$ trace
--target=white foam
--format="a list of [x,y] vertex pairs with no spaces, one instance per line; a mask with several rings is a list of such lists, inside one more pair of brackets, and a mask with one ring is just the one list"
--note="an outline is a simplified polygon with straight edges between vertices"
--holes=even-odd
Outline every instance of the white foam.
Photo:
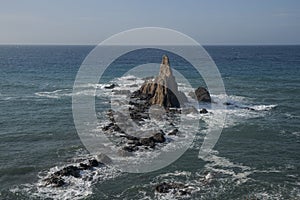
[[298,131],[294,132],[292,132],[292,135],[294,135],[298,137],[300,137],[300,132]]
[[[44,179],[50,176],[55,172],[67,166],[68,165],[62,166],[57,166],[50,169],[46,173],[42,172],[38,175],[39,179],[37,183],[33,184],[26,184],[16,188],[12,188],[10,191],[15,193],[20,192],[25,192],[31,195],[31,197],[44,199],[48,198],[56,200],[66,200],[73,199],[77,200],[85,198],[93,193],[93,184],[101,182],[118,177],[122,174],[120,171],[112,166],[105,166],[95,167],[91,170],[82,170],[80,174],[81,174],[81,178],[76,178],[72,176],[64,176],[63,178],[66,184],[61,187],[52,187],[51,185],[47,185]],[[72,163],[72,165],[77,165],[78,167],[79,163]]]
[[255,105],[257,106],[253,106],[249,107],[252,108],[258,111],[267,111],[272,109],[276,107],[278,105]]
[[42,97],[44,97],[58,99],[64,96],[68,96],[69,95],[71,90],[69,89],[60,89],[58,90],[50,91],[40,92],[36,92],[35,95]]

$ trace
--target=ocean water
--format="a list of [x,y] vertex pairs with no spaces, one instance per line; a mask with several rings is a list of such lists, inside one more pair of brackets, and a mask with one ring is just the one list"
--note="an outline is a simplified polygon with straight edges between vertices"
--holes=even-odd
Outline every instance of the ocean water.
[[[107,100],[113,92],[104,88],[108,81],[118,83],[120,89],[133,91],[143,82],[140,76],[129,73],[121,76],[136,57],[146,56],[152,60],[160,59],[162,51],[139,52],[115,63],[115,70],[108,70],[104,80],[98,84],[87,85],[85,93],[76,94],[72,93],[73,84],[78,70],[85,57],[94,47],[90,46],[0,46],[0,199],[300,199],[300,89],[300,46],[206,46],[205,48],[217,65],[222,76],[226,90],[227,96],[212,96],[213,100],[220,103],[231,102],[226,110],[213,110],[207,105],[207,109],[213,114],[191,116],[200,119],[204,129],[195,130],[198,135],[189,149],[177,161],[162,169],[153,172],[138,174],[125,173],[111,166],[96,169],[92,174],[83,174],[93,178],[86,180],[69,177],[70,184],[61,188],[46,187],[41,184],[42,180],[48,174],[67,165],[78,163],[80,159],[91,156],[81,142],[75,128],[72,112],[72,95],[93,95],[93,89],[97,87],[96,98],[96,108],[99,119],[99,132],[106,121],[102,114],[110,107]],[[219,112],[227,112],[226,121],[220,138],[210,155],[205,158],[197,158],[203,136],[218,122]],[[192,194],[182,196],[175,193],[157,194],[154,187],[161,182],[178,182],[188,185]],[[193,87],[206,84],[201,80],[193,80],[194,73],[186,70],[185,77],[192,80]],[[182,60],[170,56],[172,66],[183,66]],[[185,85],[179,82],[179,88],[186,93],[189,92]]]

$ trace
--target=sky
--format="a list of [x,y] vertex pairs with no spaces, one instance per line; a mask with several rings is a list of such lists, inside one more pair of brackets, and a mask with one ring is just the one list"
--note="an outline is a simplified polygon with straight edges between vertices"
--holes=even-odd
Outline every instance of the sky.
[[224,45],[287,44],[300,44],[300,0],[294,0],[181,0],[25,0],[0,0],[0,44],[90,44],[95,45],[114,34],[133,28],[146,27],[162,27],[177,30],[193,38],[202,45]]

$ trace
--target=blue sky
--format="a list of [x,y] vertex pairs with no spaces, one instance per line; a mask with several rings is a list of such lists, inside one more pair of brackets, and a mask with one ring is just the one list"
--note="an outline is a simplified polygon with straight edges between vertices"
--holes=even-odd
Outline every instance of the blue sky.
[[184,1],[174,0],[56,0],[2,0],[0,6],[0,44],[97,44],[108,37],[119,32],[132,28],[152,26],[171,28],[189,35],[202,44],[300,44],[300,0],[206,0],[188,0]]

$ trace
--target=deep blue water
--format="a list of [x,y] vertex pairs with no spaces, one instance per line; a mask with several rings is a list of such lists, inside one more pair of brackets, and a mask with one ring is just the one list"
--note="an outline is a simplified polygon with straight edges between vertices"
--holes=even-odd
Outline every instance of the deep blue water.
[[[92,187],[92,194],[86,196],[87,199],[125,199],[158,198],[154,193],[154,184],[168,179],[193,184],[201,179],[201,172],[213,172],[216,176],[211,184],[203,186],[200,190],[192,194],[191,199],[300,199],[300,153],[300,46],[207,46],[205,48],[216,63],[222,76],[228,97],[235,103],[254,107],[257,111],[252,112],[248,110],[233,109],[228,112],[227,117],[228,125],[224,128],[221,136],[215,148],[215,152],[210,160],[197,159],[197,145],[193,146],[177,161],[166,168],[146,174],[122,174],[108,180],[94,183]],[[33,197],[32,193],[38,193],[34,187],[39,180],[38,175],[56,166],[62,166],[78,155],[82,155],[87,153],[80,141],[74,125],[72,113],[72,89],[77,72],[84,59],[94,46],[0,46],[0,199],[23,199],[44,198],[43,193]],[[176,65],[176,60],[171,63]]]

